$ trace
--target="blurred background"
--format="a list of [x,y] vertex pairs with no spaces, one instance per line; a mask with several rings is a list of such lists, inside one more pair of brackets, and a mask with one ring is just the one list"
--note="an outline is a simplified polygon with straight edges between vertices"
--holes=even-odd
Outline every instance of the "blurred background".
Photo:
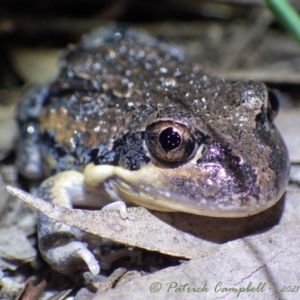
[[[300,45],[289,36],[276,21],[262,0],[159,0],[110,0],[2,0],[0,4],[0,146],[0,158],[6,155],[14,140],[12,117],[13,111],[12,105],[18,101],[23,87],[29,84],[46,83],[54,77],[57,71],[59,52],[68,44],[77,42],[83,34],[96,27],[103,26],[113,22],[121,22],[147,31],[158,38],[181,47],[190,61],[199,63],[210,72],[230,80],[246,80],[251,79],[265,82],[272,88],[279,89],[282,93],[281,107],[286,108],[300,107]],[[290,1],[296,11],[300,11],[300,1]],[[6,124],[11,130],[7,136]]]
[[[26,86],[34,84],[44,84],[54,78],[59,66],[58,59],[63,48],[80,40],[81,35],[95,28],[113,23],[123,23],[146,31],[160,39],[178,46],[185,52],[187,60],[199,63],[211,73],[233,81],[252,79],[265,82],[269,87],[280,91],[282,109],[276,121],[289,149],[291,161],[294,166],[291,173],[291,183],[295,184],[299,196],[300,175],[300,46],[278,23],[265,5],[263,0],[142,0],[21,0],[1,0],[0,5],[0,189],[3,196],[0,200],[0,230],[10,228],[9,234],[0,231],[0,298],[14,296],[23,288],[28,277],[41,278],[41,260],[36,251],[35,220],[36,212],[7,197],[3,187],[7,183],[16,183],[18,179],[14,165],[14,150],[17,133],[14,117],[15,106],[21,99],[22,91]],[[57,274],[48,280],[55,287],[61,283]],[[300,12],[300,1],[290,1],[296,11]],[[1,268],[9,275],[5,280],[1,279],[3,275]],[[21,243],[23,251],[15,252]],[[1,238],[9,235],[9,242]],[[25,264],[31,258],[30,266]],[[25,246],[28,242],[28,253]]]

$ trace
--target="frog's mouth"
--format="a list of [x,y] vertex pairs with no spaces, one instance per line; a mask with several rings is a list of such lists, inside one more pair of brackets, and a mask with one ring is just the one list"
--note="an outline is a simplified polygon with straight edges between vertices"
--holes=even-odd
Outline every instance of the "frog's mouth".
[[182,212],[205,216],[215,217],[230,218],[247,217],[262,212],[275,204],[280,197],[274,201],[258,200],[252,196],[241,194],[225,196],[221,198],[207,197],[194,197],[174,192],[168,184],[167,178],[171,171],[164,170],[163,174],[155,168],[151,167],[142,168],[136,171],[132,171],[119,167],[107,165],[101,165],[97,166],[90,164],[84,169],[84,174],[87,184],[93,186],[105,186],[105,189],[114,201],[122,199],[126,203],[144,207],[148,209],[167,212]]
[[140,185],[131,185],[126,182],[117,180],[120,181],[114,186],[119,196],[127,202],[153,210],[168,212],[182,212],[205,216],[215,217],[230,218],[248,217],[259,213],[271,207],[274,203],[265,203],[262,205],[258,203],[256,199],[249,200],[247,205],[242,205],[238,199],[235,201],[229,197],[226,199],[219,199],[217,200],[201,198],[201,199],[192,198],[182,195],[172,193],[163,189],[156,189],[152,187]]

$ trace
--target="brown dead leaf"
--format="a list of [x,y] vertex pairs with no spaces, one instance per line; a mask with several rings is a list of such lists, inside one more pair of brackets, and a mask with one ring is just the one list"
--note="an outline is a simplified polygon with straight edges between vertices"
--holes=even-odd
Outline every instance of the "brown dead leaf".
[[282,210],[283,200],[272,208],[258,215],[246,218],[231,219],[213,218],[180,213],[168,213],[154,212],[150,213],[147,209],[140,207],[128,208],[128,219],[121,219],[118,211],[91,211],[75,209],[69,209],[53,205],[19,190],[9,187],[9,191],[28,204],[31,205],[51,218],[58,221],[80,229],[86,232],[128,245],[175,256],[191,259],[196,258],[214,251],[219,247],[218,243],[222,243],[248,235],[271,226],[277,223],[280,217]]
[[24,288],[20,294],[16,299],[17,300],[36,300],[40,299],[40,297],[45,289],[47,285],[47,282],[44,280],[41,281],[38,285],[34,286],[32,282],[29,280],[28,280]]
[[192,260],[178,267],[168,268],[146,276],[138,277],[131,281],[108,291],[104,294],[95,296],[93,300],[108,299],[117,299],[121,300],[130,299],[160,299],[165,300],[172,299],[258,299],[299,299],[300,261],[299,249],[300,245],[300,229],[299,222],[277,225],[269,231],[244,238],[221,245],[218,250],[204,257]]

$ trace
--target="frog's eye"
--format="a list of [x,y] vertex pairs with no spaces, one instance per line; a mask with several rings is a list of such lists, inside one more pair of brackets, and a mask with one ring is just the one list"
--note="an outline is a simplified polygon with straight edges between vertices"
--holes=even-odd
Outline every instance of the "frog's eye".
[[267,115],[270,122],[273,122],[277,115],[279,111],[280,104],[280,100],[279,102],[280,95],[277,91],[273,90],[268,90],[268,97],[269,99],[268,104]]
[[196,147],[195,139],[186,126],[174,122],[162,121],[148,126],[146,130],[146,142],[150,152],[153,156],[155,158],[161,161],[173,163],[180,163],[186,161],[194,153],[195,145]]

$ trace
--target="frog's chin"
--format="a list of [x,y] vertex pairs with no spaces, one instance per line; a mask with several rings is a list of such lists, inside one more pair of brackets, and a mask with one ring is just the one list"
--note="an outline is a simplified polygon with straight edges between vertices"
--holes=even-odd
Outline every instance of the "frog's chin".
[[247,200],[247,205],[241,203],[240,199],[218,199],[192,198],[185,195],[179,195],[154,187],[134,185],[120,180],[117,180],[114,187],[115,191],[125,202],[144,207],[151,210],[167,212],[182,212],[211,217],[232,218],[248,217],[259,213],[273,206],[277,202],[266,202],[263,204],[258,204],[258,202],[255,198]]

